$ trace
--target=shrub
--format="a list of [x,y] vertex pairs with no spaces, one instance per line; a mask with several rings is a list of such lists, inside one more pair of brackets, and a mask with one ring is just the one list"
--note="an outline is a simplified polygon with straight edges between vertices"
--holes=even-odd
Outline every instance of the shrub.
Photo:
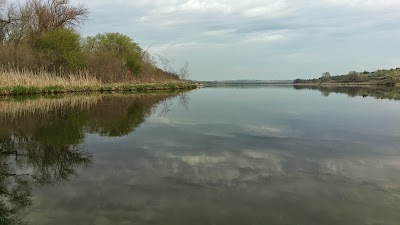
[[72,31],[65,29],[56,29],[45,32],[35,41],[34,48],[37,51],[41,64],[47,68],[54,68],[58,70],[61,67],[69,70],[78,68],[84,66],[84,57],[83,52],[80,45],[80,36]]
[[26,43],[21,43],[18,45],[14,45],[10,44],[0,45],[0,65],[4,67],[6,67],[10,69],[17,69],[15,68],[33,70],[38,68],[37,61],[35,57],[34,53],[30,46]]
[[113,56],[121,61],[126,68],[134,74],[138,74],[142,68],[142,50],[137,43],[136,43],[129,37],[125,35],[118,33],[107,33],[103,34],[99,34],[94,37],[87,37],[84,42],[84,48],[89,52],[93,54]]
[[89,68],[91,74],[104,83],[113,82],[118,82],[129,81],[130,78],[132,78],[131,73],[119,59],[112,55],[103,53],[105,54],[87,54],[86,59],[87,57],[87,65]]

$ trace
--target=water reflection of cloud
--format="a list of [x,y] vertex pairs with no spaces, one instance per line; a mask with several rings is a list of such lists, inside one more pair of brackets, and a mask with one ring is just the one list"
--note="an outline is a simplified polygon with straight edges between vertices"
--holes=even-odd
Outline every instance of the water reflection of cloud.
[[301,132],[294,130],[291,128],[284,127],[280,127],[265,125],[254,125],[248,124],[250,125],[242,125],[241,127],[242,131],[252,135],[265,136],[274,137],[287,138],[291,137],[291,138],[300,136]]
[[320,172],[342,177],[345,177],[354,181],[361,182],[365,182],[372,183],[376,184],[385,189],[390,188],[400,188],[400,181],[398,178],[398,174],[400,174],[400,157],[367,157],[357,158],[351,157],[346,159],[328,159],[319,161],[320,168]]
[[221,131],[211,130],[213,131],[205,131],[199,132],[200,135],[209,136],[224,138],[234,138],[237,136],[232,134],[231,134]]
[[[357,175],[363,178],[370,176],[374,177],[379,174],[362,173],[374,159],[359,159],[359,165],[352,166],[353,160],[334,159],[316,160],[316,167],[309,173],[285,166],[286,162],[301,161],[301,158],[296,159],[280,154],[278,150],[246,148],[237,151],[201,152],[178,151],[175,147],[167,147],[159,149],[146,146],[146,152],[143,156],[129,157],[117,162],[113,160],[97,161],[96,166],[81,178],[60,188],[66,195],[59,195],[56,190],[45,190],[41,195],[42,203],[54,209],[50,215],[49,211],[38,209],[35,221],[42,221],[46,218],[63,218],[71,223],[70,214],[84,223],[108,224],[112,221],[125,225],[134,220],[144,224],[165,224],[168,220],[165,216],[178,218],[171,224],[187,224],[184,215],[202,215],[202,218],[217,218],[225,224],[241,224],[239,223],[228,223],[227,217],[244,216],[248,218],[261,218],[274,224],[297,224],[296,218],[307,220],[312,215],[324,214],[324,224],[333,224],[328,221],[337,221],[329,215],[339,215],[347,221],[354,221],[354,215],[362,215],[366,218],[380,218],[386,224],[396,224],[391,220],[396,217],[389,208],[396,204],[396,193],[390,194],[381,188],[380,184],[369,185],[362,183],[367,179],[357,179]],[[290,217],[281,212],[283,206]],[[349,173],[353,169],[360,170],[353,174]],[[355,220],[361,224],[368,224],[361,220]],[[368,206],[372,202],[377,208]],[[379,206],[387,211],[378,210]],[[206,225],[207,221],[200,219]]]
[[[325,215],[324,222],[336,221],[332,215],[339,215],[347,221],[354,221],[354,215],[364,215],[371,218],[378,218],[386,224],[393,224],[393,218],[399,218],[394,214],[387,214],[394,212],[394,205],[399,205],[399,191],[387,192],[386,186],[391,179],[395,182],[395,170],[387,170],[389,165],[399,169],[394,158],[392,160],[358,155],[347,159],[330,155],[296,154],[266,146],[262,147],[241,147],[232,139],[230,145],[214,150],[207,149],[204,145],[191,146],[183,137],[174,139],[160,139],[152,140],[151,145],[145,142],[135,148],[143,151],[126,151],[124,157],[118,160],[111,159],[116,152],[111,152],[100,160],[96,160],[95,166],[72,183],[55,189],[45,190],[41,193],[39,203],[53,209],[54,218],[63,218],[71,224],[70,214],[84,223],[109,224],[116,221],[120,224],[128,224],[132,221],[139,221],[144,224],[166,224],[167,216],[177,218],[172,224],[186,224],[190,221],[184,221],[184,215],[202,215],[202,218],[218,218],[224,224],[241,224],[227,221],[227,217],[244,216],[248,218],[261,218],[274,224],[297,224],[297,219],[307,221],[311,215]],[[38,206],[35,221],[42,221],[52,215]],[[371,173],[375,167],[380,167],[382,173]],[[363,220],[355,220],[361,224],[368,224]],[[59,195],[60,191],[70,193],[66,195]],[[282,207],[289,217],[281,212]],[[205,224],[210,221],[199,220]],[[390,188],[399,187],[398,183]],[[370,207],[372,201],[375,207]]]
[[238,151],[222,150],[214,152],[204,151],[199,151],[181,152],[174,149],[165,148],[158,151],[153,151],[150,156],[141,159],[142,163],[151,167],[155,171],[160,171],[161,177],[174,177],[175,180],[180,180],[186,183],[194,183],[204,185],[234,185],[243,184],[249,182],[256,182],[260,179],[272,176],[282,175],[284,172],[282,164],[282,156],[274,152],[268,152],[262,149],[245,149]]
[[159,116],[158,117],[154,116],[147,119],[147,122],[153,126],[158,125],[167,125],[173,127],[177,127],[183,125],[196,125],[198,124],[191,121],[187,121],[179,120],[176,119]]

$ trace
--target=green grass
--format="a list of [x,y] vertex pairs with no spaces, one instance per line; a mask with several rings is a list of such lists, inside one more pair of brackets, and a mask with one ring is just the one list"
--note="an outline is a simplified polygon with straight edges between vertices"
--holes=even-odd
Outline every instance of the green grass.
[[186,90],[195,89],[196,85],[189,83],[155,83],[153,84],[120,84],[110,85],[80,86],[71,86],[53,85],[40,87],[34,86],[23,86],[21,85],[0,87],[0,95],[4,96],[9,95],[24,95],[47,94],[67,93],[80,92],[146,92],[157,91],[180,90]]

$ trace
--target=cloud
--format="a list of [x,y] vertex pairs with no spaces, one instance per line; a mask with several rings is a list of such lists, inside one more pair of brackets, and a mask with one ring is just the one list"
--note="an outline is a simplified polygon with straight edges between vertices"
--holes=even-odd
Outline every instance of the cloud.
[[[142,0],[129,2],[118,0],[112,2],[100,0],[89,0],[84,2],[92,12],[89,22],[81,29],[84,35],[108,31],[128,34],[143,46],[152,46],[150,53],[162,53],[181,62],[188,60],[193,67],[192,73],[193,79],[228,79],[234,76],[231,71],[235,71],[239,74],[252,74],[254,79],[265,79],[266,66],[271,73],[270,79],[289,78],[282,75],[296,73],[313,75],[329,70],[332,74],[354,70],[354,65],[370,70],[377,69],[373,67],[383,64],[396,67],[397,53],[400,49],[396,43],[400,35],[400,21],[400,1],[346,0],[323,0],[319,1],[299,0],[245,0],[241,1],[225,0],[162,0],[148,1]],[[206,61],[220,61],[229,62],[234,61],[239,52],[243,55],[243,60],[235,65],[203,66]],[[272,58],[291,54],[308,55],[308,60],[300,60],[293,66],[285,66],[293,63],[291,57],[278,57],[270,63]],[[247,53],[255,58],[268,60],[256,65],[246,57]],[[372,52],[382,51],[383,53],[369,56],[368,60],[362,59],[363,51]],[[346,49],[351,54],[343,54],[342,49]],[[326,59],[326,63],[320,61]]]
[[289,4],[285,1],[272,1],[274,2],[269,2],[264,5],[258,5],[254,7],[249,8],[245,10],[244,9],[243,15],[247,17],[259,17],[270,18],[281,17],[286,16],[292,13],[293,13],[293,9],[289,7]]
[[223,36],[235,33],[238,30],[234,29],[220,29],[218,30],[205,31],[201,33],[203,34],[201,35],[206,36],[221,36],[221,35]]
[[175,43],[167,43],[156,46],[152,48],[152,52],[154,53],[161,54],[167,53],[168,51],[172,49],[175,50],[186,49],[191,48],[195,48],[199,44],[195,42],[182,43],[178,42]]
[[261,32],[259,33],[249,34],[245,41],[250,42],[269,42],[276,41],[285,40],[288,38],[283,35],[278,33],[272,32]]

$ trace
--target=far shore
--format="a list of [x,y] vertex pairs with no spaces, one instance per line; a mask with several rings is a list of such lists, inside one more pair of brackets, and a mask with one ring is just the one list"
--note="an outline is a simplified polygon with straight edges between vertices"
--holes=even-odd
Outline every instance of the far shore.
[[389,84],[375,83],[368,82],[360,83],[239,83],[241,82],[233,83],[235,82],[229,83],[223,83],[225,82],[217,83],[210,83],[206,82],[202,84],[206,87],[219,86],[335,86],[356,87],[366,86],[371,87],[400,87],[400,83],[396,83],[388,85]]
[[383,84],[377,83],[365,82],[367,83],[293,83],[294,86],[344,86],[348,87],[367,86],[374,86],[379,87],[386,86],[395,87],[399,87],[400,85],[400,83],[395,83],[392,85]]

